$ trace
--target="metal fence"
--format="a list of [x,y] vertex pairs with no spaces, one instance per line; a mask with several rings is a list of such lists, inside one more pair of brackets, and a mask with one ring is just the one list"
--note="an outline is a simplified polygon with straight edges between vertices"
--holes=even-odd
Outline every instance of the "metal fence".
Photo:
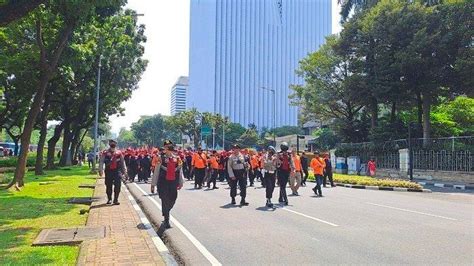
[[427,170],[452,171],[465,172],[474,172],[474,136],[466,136],[464,137],[434,138],[428,139],[421,138],[408,140],[404,139],[380,142],[348,143],[340,143],[336,145],[336,155],[344,157],[353,156],[359,156],[363,165],[371,158],[375,158],[378,167],[389,169],[400,169],[400,161],[399,150],[411,147],[414,169]]
[[428,170],[449,171],[468,172],[474,172],[474,153],[467,151],[450,151],[442,150],[444,151],[422,150],[415,150],[412,152],[413,158],[413,169]]

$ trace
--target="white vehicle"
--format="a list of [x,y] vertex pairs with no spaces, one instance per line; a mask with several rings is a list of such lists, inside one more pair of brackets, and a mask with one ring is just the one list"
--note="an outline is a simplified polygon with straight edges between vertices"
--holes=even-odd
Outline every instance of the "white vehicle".
[[0,147],[0,157],[3,157],[4,155],[4,149],[1,145]]

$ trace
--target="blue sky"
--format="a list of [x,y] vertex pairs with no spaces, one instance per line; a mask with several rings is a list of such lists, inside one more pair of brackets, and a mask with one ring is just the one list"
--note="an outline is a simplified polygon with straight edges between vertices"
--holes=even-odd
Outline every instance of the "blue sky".
[[[170,91],[172,86],[180,75],[188,75],[189,35],[189,19],[190,15],[189,10],[190,0],[129,0],[127,7],[135,10],[145,16],[139,17],[139,23],[145,24],[146,30],[147,42],[145,46],[145,58],[149,60],[148,67],[139,84],[139,88],[134,92],[132,98],[122,105],[126,110],[124,116],[119,117],[115,116],[111,117],[112,132],[118,133],[121,127],[129,128],[132,123],[138,120],[141,115],[151,115],[159,113],[169,116],[170,108]],[[337,0],[333,0],[333,32],[340,32],[340,27],[338,23],[339,19]]]

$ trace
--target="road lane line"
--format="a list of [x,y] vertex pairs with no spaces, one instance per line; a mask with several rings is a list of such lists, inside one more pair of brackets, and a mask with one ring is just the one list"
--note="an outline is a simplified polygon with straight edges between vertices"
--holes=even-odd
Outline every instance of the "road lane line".
[[[172,216],[170,214],[170,220],[192,243],[201,253],[211,264],[211,265],[220,266],[222,265],[197,239],[177,220]],[[161,206],[154,198],[150,197],[149,198],[154,205],[161,211],[162,210]],[[134,183],[135,186],[142,192],[144,196],[149,196],[149,194],[141,188],[138,184]]]
[[457,221],[457,219],[447,217],[438,215],[421,212],[417,211],[400,208],[383,205],[374,203],[366,202],[366,204],[382,207],[397,210],[402,211],[419,214],[433,217],[445,219],[455,221]]
[[330,225],[336,227],[340,226],[333,223],[316,218],[299,212],[292,210],[291,210],[287,208],[283,208],[281,209],[298,215],[299,215],[316,221]]

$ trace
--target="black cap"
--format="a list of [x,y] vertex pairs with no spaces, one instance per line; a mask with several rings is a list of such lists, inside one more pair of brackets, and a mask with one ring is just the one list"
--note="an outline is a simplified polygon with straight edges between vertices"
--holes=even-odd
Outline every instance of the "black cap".
[[233,146],[232,144],[232,149],[240,149],[240,145],[238,144],[234,144]]
[[109,139],[109,143],[113,143],[117,144],[117,141],[114,139]]
[[173,142],[170,140],[165,140],[163,146],[172,145],[173,145]]

